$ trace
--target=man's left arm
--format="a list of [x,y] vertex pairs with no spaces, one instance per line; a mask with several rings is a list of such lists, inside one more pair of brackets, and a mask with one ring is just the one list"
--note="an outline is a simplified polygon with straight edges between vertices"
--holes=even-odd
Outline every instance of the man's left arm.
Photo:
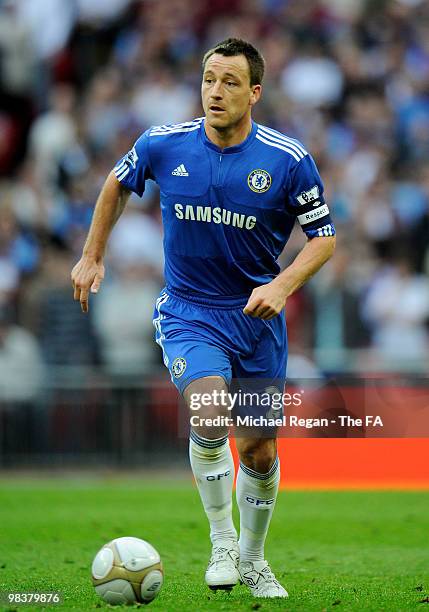
[[252,293],[243,311],[247,315],[269,320],[280,314],[285,305],[287,298],[291,295],[311,278],[333,254],[335,249],[336,235],[327,237],[317,237],[309,239],[294,261],[274,279],[270,283],[255,288]]
[[268,320],[278,315],[285,306],[286,299],[314,275],[333,254],[335,247],[335,228],[330,217],[330,212],[323,195],[324,190],[322,181],[315,163],[310,155],[306,154],[291,170],[287,175],[285,187],[286,211],[295,217],[309,240],[291,264],[269,283],[254,289],[244,310],[244,314]]

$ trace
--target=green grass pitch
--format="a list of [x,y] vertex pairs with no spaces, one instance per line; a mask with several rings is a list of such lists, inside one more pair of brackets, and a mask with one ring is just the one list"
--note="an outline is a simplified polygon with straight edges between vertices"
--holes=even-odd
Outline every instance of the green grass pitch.
[[197,492],[190,481],[160,481],[132,479],[82,479],[72,480],[4,480],[0,482],[0,591],[62,591],[65,604],[41,608],[33,606],[6,606],[1,610],[83,610],[108,607],[95,593],[91,584],[89,570],[93,557],[102,544],[115,537],[131,535],[149,540],[160,552],[165,568],[165,585],[149,609],[167,611],[211,611],[328,610],[429,610],[429,492],[282,491],[279,496],[267,542],[266,553],[272,567],[289,592],[289,600],[261,600],[253,598],[244,586],[236,586],[231,593],[209,591],[202,580],[209,554],[208,530]]

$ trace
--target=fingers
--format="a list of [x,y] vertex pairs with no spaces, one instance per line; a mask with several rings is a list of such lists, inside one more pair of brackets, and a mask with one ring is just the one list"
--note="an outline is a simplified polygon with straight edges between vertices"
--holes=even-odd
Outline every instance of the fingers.
[[269,305],[267,305],[261,304],[256,310],[254,314],[254,316],[255,316],[262,319],[266,319],[275,312],[274,311]]
[[80,301],[82,312],[87,313],[88,311],[88,289],[81,289],[80,292]]
[[89,308],[89,293],[97,293],[104,278],[104,264],[96,263],[91,259],[82,258],[73,269],[71,273],[71,277],[74,293],[74,301],[80,301],[82,312],[87,313]]
[[280,314],[280,313],[272,309],[269,310],[269,311],[259,318],[261,318],[264,320],[270,320],[274,318]]
[[257,316],[255,312],[262,300],[260,298],[251,295],[246,305],[243,310],[244,314],[251,316]]
[[243,310],[244,314],[257,318],[260,318],[264,320],[270,320],[280,313],[272,306],[266,302],[263,298],[253,297],[251,296],[247,304]]
[[87,313],[88,311],[88,289],[78,287],[73,281],[74,291],[74,300],[76,301],[80,301],[82,312]]
[[89,308],[88,304],[89,298],[89,293],[87,288],[79,286],[79,284],[74,280],[72,280],[72,284],[74,289],[74,293],[73,296],[75,301],[80,301],[82,312],[87,313]]
[[263,318],[269,312],[270,308],[269,304],[268,304],[262,300],[261,300],[258,305],[254,308],[251,314],[251,316],[258,318]]
[[243,310],[244,314],[257,318],[265,319],[269,316],[274,316],[277,314],[274,309],[261,298],[256,297],[252,298],[251,296],[248,303]]
[[103,278],[101,275],[97,274],[91,287],[91,292],[93,293],[97,293],[100,287]]
[[272,306],[262,303],[254,312],[253,317],[256,317],[265,320],[269,320],[273,318],[279,314]]

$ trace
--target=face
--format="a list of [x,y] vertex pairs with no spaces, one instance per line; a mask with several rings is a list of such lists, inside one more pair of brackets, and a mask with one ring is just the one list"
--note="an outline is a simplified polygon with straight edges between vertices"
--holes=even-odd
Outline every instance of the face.
[[207,61],[204,69],[202,85],[202,102],[208,124],[215,129],[225,129],[238,124],[250,113],[252,107],[259,99],[261,92],[261,85],[250,86],[250,80],[249,65],[244,55],[229,57],[214,53]]

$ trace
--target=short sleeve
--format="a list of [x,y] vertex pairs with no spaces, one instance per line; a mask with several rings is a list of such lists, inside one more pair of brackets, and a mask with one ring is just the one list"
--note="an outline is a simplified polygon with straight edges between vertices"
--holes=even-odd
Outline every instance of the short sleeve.
[[296,217],[306,235],[310,238],[316,237],[331,236],[335,235],[335,228],[330,216],[330,212],[323,195],[324,190],[321,178],[315,163],[309,154],[307,155],[292,169],[286,189],[286,195],[287,201],[286,208],[289,213]]
[[143,194],[146,180],[153,177],[152,172],[150,167],[148,130],[141,135],[129,152],[118,161],[114,168],[114,172],[116,177],[121,184],[128,189],[136,193],[140,196]]

